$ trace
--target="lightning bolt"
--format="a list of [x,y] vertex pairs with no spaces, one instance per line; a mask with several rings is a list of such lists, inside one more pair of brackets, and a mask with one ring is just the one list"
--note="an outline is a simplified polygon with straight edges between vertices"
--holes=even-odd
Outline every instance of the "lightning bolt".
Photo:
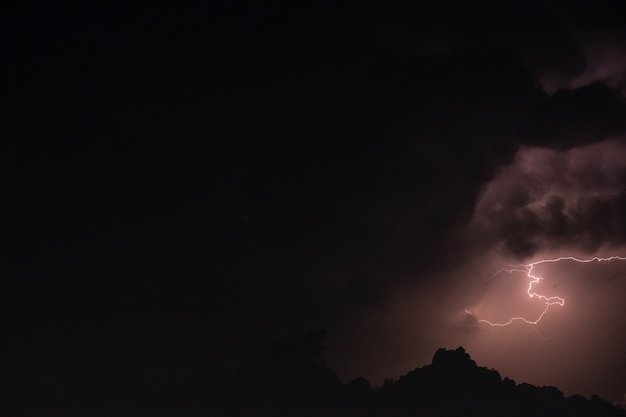
[[539,293],[534,290],[535,285],[544,279],[532,273],[535,266],[548,263],[555,263],[563,261],[572,261],[580,263],[605,262],[616,261],[626,261],[626,257],[615,256],[607,257],[594,257],[585,259],[581,259],[570,256],[562,257],[547,259],[543,259],[527,264],[510,265],[509,268],[503,268],[497,271],[483,283],[483,285],[503,273],[511,274],[517,272],[525,274],[529,281],[528,287],[526,292],[530,298],[541,300],[545,303],[545,307],[541,313],[534,320],[523,317],[511,317],[509,320],[501,322],[494,322],[484,319],[480,319],[472,312],[466,309],[465,312],[477,320],[478,323],[485,323],[492,327],[504,327],[516,322],[532,326],[538,332],[539,336],[545,339],[537,330],[534,326],[536,326],[553,306],[563,307],[565,304],[565,299],[560,297],[554,296],[549,297]]

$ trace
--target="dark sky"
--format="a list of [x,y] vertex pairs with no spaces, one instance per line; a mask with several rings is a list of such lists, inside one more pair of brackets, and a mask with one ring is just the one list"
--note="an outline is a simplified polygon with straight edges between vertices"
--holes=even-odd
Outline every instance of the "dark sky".
[[111,2],[103,6],[82,2],[28,2],[2,11],[0,190],[0,228],[3,322],[3,366],[50,397],[96,391],[113,395],[140,390],[168,389],[210,363],[231,366],[251,352],[281,337],[326,328],[328,365],[346,380],[362,374],[376,384],[428,362],[437,348],[463,345],[476,361],[520,381],[557,386],[567,393],[598,394],[612,402],[626,393],[626,306],[626,262],[583,264],[567,261],[542,266],[548,295],[567,298],[563,309],[551,309],[545,323],[492,328],[477,320],[540,313],[524,293],[528,280],[513,274],[484,283],[498,268],[559,256],[626,256],[626,16],[618,0],[586,2],[491,1],[459,2],[283,2]]

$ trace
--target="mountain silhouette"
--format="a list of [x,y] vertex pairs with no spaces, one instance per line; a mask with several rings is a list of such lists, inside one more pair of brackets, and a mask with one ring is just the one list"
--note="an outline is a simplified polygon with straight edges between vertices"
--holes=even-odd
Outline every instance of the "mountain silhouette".
[[539,387],[501,377],[498,371],[478,366],[462,346],[453,350],[441,349],[436,351],[430,364],[416,368],[395,380],[387,379],[380,387],[374,387],[363,377],[343,383],[324,361],[324,331],[317,330],[300,337],[284,338],[254,353],[237,367],[230,369],[217,360],[207,363],[203,369],[174,388],[152,393],[140,388],[123,397],[113,395],[105,402],[106,393],[73,392],[64,402],[53,401],[30,388],[33,383],[6,375],[0,381],[4,390],[2,416],[53,416],[108,415],[143,417],[257,416],[296,417],[417,417],[483,417],[500,416],[523,417],[626,417],[626,411],[595,396],[588,399],[580,395],[566,396],[556,387],[546,386]]
[[315,331],[301,338],[283,339],[252,355],[246,363],[232,371],[209,369],[180,389],[177,395],[163,401],[154,414],[162,415],[168,410],[171,415],[278,416],[447,416],[487,416],[540,417],[544,416],[599,417],[626,417],[626,412],[595,396],[590,399],[577,395],[566,397],[557,387],[547,386],[539,387],[524,383],[517,384],[511,378],[502,378],[498,371],[478,366],[462,346],[452,350],[438,349],[430,364],[413,370],[395,380],[388,380],[380,387],[372,388],[366,379],[360,378],[342,384],[333,371],[327,368],[323,359],[323,331]]

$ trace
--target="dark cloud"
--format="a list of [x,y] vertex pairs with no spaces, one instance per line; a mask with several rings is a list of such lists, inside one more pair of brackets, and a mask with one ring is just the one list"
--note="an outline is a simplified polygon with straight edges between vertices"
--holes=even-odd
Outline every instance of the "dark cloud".
[[560,91],[549,98],[539,101],[529,117],[524,143],[540,145],[563,149],[573,146],[599,141],[619,136],[626,130],[626,126],[622,116],[625,110],[625,104],[619,95],[619,91],[600,83],[595,83],[572,91]]
[[542,250],[551,250],[562,247],[578,247],[591,254],[603,245],[618,246],[624,243],[624,227],[622,216],[625,208],[624,179],[626,165],[622,162],[626,154],[626,148],[620,139],[571,149],[567,151],[559,151],[537,148],[527,148],[520,151],[512,164],[503,168],[493,181],[488,184],[479,202],[475,221],[482,222],[498,236],[507,252],[521,259],[526,259]]
[[[626,234],[625,149],[626,105],[622,96],[624,61],[624,27],[615,1],[582,8],[578,2],[414,2],[407,6],[320,2],[301,5],[214,2],[188,9],[157,2],[149,8],[64,10],[61,6],[28,8],[3,17],[8,41],[2,55],[10,65],[4,78],[3,123],[12,140],[2,143],[0,170],[6,180],[0,193],[1,247],[8,257],[2,268],[9,284],[6,303],[19,319],[8,325],[23,368],[71,360],[64,343],[107,352],[112,376],[144,351],[168,344],[177,355],[232,361],[271,339],[312,327],[329,327],[329,355],[343,375],[388,377],[425,362],[436,348],[469,340],[486,344],[483,353],[524,352],[508,342],[537,346],[518,335],[501,339],[484,330],[464,308],[487,305],[481,282],[512,259],[527,259],[552,251],[573,249],[584,254],[623,247]],[[135,348],[123,362],[110,346],[121,340]],[[50,350],[61,357],[57,362],[45,358]]]
[[626,17],[619,2],[612,1],[591,5],[583,1],[566,2],[552,1],[518,2],[510,1],[481,2],[482,8],[471,5],[450,5],[422,2],[418,5],[390,8],[374,16],[361,16],[358,26],[367,28],[383,47],[407,54],[419,55],[442,56],[470,51],[495,51],[508,48],[515,49],[523,57],[525,67],[535,76],[536,83],[549,94],[562,90],[573,90],[599,81],[620,91],[624,88],[624,54],[626,42],[626,31],[622,23]]

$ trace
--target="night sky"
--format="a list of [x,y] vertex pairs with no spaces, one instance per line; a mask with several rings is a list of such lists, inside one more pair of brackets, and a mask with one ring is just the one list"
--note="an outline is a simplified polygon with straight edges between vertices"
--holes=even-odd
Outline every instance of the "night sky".
[[534,290],[566,301],[564,306],[551,306],[539,323],[492,327],[480,320],[503,322],[516,315],[537,319],[546,304],[527,295],[528,277],[520,272],[493,274],[502,268],[557,257],[626,257],[626,15],[620,1],[491,1],[483,2],[273,2],[213,1],[183,5],[179,2],[29,2],[3,7],[1,22],[0,266],[3,337],[1,363],[18,398],[82,398],[84,402],[166,391],[203,369],[235,366],[252,352],[280,338],[325,328],[327,364],[344,380],[364,375],[374,386],[428,362],[437,348],[463,346],[480,365],[494,368],[520,382],[556,386],[567,394],[599,395],[610,401],[620,400],[626,391],[626,260],[538,264],[533,271],[544,278]]

